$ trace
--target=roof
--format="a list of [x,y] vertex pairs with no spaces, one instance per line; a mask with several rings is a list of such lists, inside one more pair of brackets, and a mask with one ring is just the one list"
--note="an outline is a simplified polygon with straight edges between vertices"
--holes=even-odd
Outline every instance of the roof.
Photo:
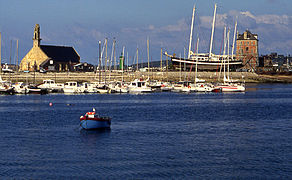
[[[259,36],[257,34],[253,34],[248,30],[247,30],[242,34],[238,34],[237,40],[258,40],[257,36]],[[245,32],[247,34],[247,38],[244,37]]]
[[59,46],[41,45],[40,47],[41,49],[47,56],[55,61],[62,62],[80,62],[80,57],[74,49],[73,47]]

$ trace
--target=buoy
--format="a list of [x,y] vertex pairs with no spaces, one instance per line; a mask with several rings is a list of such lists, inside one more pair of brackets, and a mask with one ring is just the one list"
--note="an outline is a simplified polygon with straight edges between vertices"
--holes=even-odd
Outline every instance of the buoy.
[[54,104],[50,102],[49,105],[50,106],[52,106]]

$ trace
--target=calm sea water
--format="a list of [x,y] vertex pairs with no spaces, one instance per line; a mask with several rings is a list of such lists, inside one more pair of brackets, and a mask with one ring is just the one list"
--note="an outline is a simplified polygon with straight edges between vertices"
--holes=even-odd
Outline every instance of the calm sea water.
[[[0,162],[0,179],[167,179],[194,179],[203,178],[212,179],[216,178],[225,179],[292,179],[292,85],[282,84],[261,84],[249,86],[246,93],[228,93],[224,94],[208,93],[189,94],[167,93],[159,93],[140,95],[127,94],[123,95],[114,94],[106,95],[95,94],[89,95],[65,95],[61,94],[43,95],[26,95],[0,96],[0,147],[1,151]],[[100,131],[85,131],[79,129],[79,117],[94,107],[100,114],[112,117],[112,130]],[[51,101],[54,106],[48,106]]]

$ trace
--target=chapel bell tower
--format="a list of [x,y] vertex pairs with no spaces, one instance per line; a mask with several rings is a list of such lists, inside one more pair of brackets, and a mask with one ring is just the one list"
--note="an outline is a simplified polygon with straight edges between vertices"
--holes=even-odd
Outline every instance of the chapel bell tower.
[[36,24],[34,30],[33,43],[33,47],[40,47],[40,40],[41,42],[40,33],[40,28],[39,24]]

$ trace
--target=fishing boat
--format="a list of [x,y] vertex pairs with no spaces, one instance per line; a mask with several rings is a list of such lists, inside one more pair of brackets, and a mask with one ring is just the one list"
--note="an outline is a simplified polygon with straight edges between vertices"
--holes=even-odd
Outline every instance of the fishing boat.
[[110,128],[111,124],[111,118],[109,117],[102,117],[97,114],[96,115],[95,108],[93,108],[92,112],[88,112],[83,116],[80,117],[80,126],[84,129],[88,130],[97,129],[105,129]]
[[26,88],[26,93],[29,94],[42,94],[40,95],[48,94],[48,90],[47,89],[43,89],[36,87],[38,86],[32,85],[28,85]]
[[62,92],[64,87],[64,84],[59,84],[54,82],[56,81],[49,79],[47,79],[42,81],[44,82],[37,86],[38,88],[45,89],[49,92]]
[[1,75],[0,78],[0,94],[7,94],[11,95],[15,93],[14,88],[11,84],[11,82],[5,81],[3,81]]
[[20,94],[27,94],[28,92],[28,86],[22,82],[17,82],[11,86],[15,87],[14,88],[15,93]]
[[15,93],[14,88],[8,84],[1,82],[0,85],[0,94],[7,94],[11,95]]
[[64,93],[78,93],[80,88],[78,87],[78,83],[75,81],[69,81],[71,82],[67,82],[64,84],[64,88],[63,89]]
[[130,94],[131,93],[147,93],[152,92],[152,91],[151,87],[147,86],[147,84],[145,80],[141,79],[135,79],[135,80],[131,82],[129,86],[128,86]]
[[122,81],[114,81],[116,82],[112,82],[108,84],[108,86],[111,90],[112,92],[117,93],[127,93],[129,92],[128,87],[128,85]]

